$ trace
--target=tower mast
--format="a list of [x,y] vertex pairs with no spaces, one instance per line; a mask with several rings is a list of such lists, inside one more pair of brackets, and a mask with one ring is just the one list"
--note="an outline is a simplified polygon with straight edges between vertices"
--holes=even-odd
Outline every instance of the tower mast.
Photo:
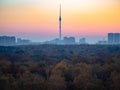
[[62,19],[61,14],[61,5],[60,3],[60,7],[59,16],[59,40],[61,40],[61,30],[62,24],[61,26],[62,22],[61,24]]

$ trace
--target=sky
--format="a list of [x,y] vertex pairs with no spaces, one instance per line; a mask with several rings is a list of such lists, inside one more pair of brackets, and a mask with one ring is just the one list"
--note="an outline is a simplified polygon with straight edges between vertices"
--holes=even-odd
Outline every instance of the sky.
[[59,28],[59,20],[58,22],[59,14],[59,7],[61,2],[62,10],[62,37],[67,36],[72,36],[76,37],[77,40],[83,37],[86,37],[87,41],[92,43],[98,40],[103,40],[104,38],[107,39],[107,33],[110,32],[120,32],[120,0],[0,0],[0,35],[11,35],[28,39],[30,39],[33,41],[41,41],[50,40],[56,38],[58,38]]

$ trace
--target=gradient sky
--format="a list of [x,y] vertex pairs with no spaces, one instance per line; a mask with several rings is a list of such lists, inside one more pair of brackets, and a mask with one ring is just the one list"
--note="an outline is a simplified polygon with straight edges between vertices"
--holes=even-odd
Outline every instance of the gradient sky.
[[59,8],[60,2],[62,5],[62,32],[63,36],[74,36],[78,39],[82,37],[87,37],[88,41],[92,41],[101,40],[105,37],[106,37],[108,32],[120,32],[120,0],[0,0],[0,35],[14,35],[18,37],[21,37],[30,39],[34,41],[41,41],[53,39],[58,37],[58,24]]

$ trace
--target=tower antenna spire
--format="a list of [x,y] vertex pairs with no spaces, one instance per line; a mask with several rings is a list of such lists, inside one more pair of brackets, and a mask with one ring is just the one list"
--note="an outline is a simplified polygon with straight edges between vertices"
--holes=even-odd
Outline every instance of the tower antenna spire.
[[62,27],[61,29],[62,26],[61,23],[62,25],[61,20],[62,22],[61,10],[61,5],[60,3],[60,7],[59,16],[59,40],[61,40],[62,34],[61,36],[62,29],[61,31]]

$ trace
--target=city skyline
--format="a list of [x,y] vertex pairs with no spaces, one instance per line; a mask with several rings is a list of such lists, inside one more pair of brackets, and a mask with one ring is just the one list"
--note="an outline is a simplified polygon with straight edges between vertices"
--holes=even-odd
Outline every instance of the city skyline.
[[[74,37],[69,36],[71,37],[66,36],[62,38],[64,39],[59,38],[61,37],[57,38],[56,38],[52,40],[42,42],[38,41],[40,42],[35,42],[28,39],[25,39],[14,36],[0,36],[0,46],[7,46],[22,45],[37,45],[48,44],[63,45],[78,45],[85,44],[83,45],[87,44],[92,45],[91,43],[86,42],[86,38],[85,37],[83,38],[79,38],[79,41],[76,41],[76,38]],[[107,40],[103,39],[104,40],[100,40],[93,44],[93,45],[97,45],[95,44],[100,45],[120,45],[120,33],[113,33],[109,32],[107,35]]]
[[1,12],[0,19],[0,34],[3,35],[14,35],[20,37],[27,37],[32,40],[35,41],[42,41],[49,40],[55,38],[57,38],[59,33],[58,32],[59,26],[58,22],[59,12],[59,5],[61,1],[62,7],[62,19],[63,17],[62,23],[63,37],[66,36],[74,36],[77,38],[86,37],[94,41],[94,42],[104,38],[107,33],[110,32],[120,32],[120,25],[119,27],[120,19],[120,1],[116,0],[71,0],[67,1],[63,0],[33,0],[20,0],[22,1],[16,0],[10,0],[12,1],[7,0],[4,0],[0,1],[0,14]]

